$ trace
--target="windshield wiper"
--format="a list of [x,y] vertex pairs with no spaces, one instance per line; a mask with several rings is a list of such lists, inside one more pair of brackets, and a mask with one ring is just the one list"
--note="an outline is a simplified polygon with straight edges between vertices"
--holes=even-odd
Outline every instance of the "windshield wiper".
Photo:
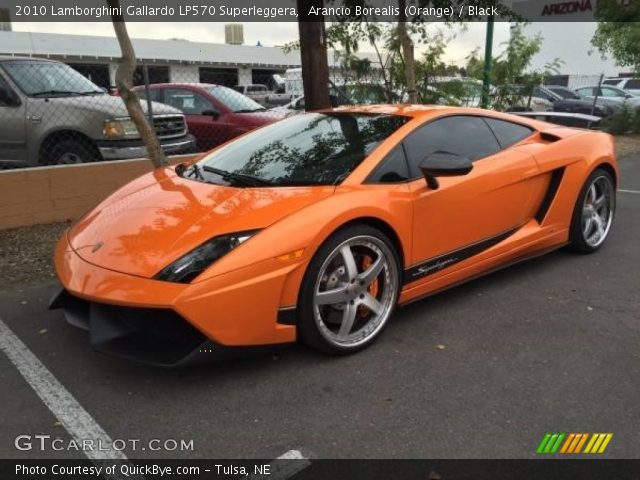
[[204,180],[204,176],[202,174],[201,169],[198,164],[193,164],[191,171],[188,175],[190,177],[195,177],[200,180]]
[[32,93],[31,95],[35,97],[38,96],[59,95],[72,95],[77,93],[78,92],[63,90],[49,90],[47,91],[43,91]]
[[266,108],[262,107],[261,108],[251,109],[246,109],[234,110],[233,113],[249,113],[261,111],[266,111]]
[[50,90],[44,91],[37,92],[30,94],[34,97],[46,96],[53,95],[82,95],[82,96],[86,95],[101,94],[106,92],[98,91],[88,91],[82,92],[63,90]]
[[224,180],[231,181],[248,186],[270,186],[274,184],[270,181],[249,175],[238,173],[230,172],[213,167],[205,165],[200,168],[206,172],[213,173],[222,177]]

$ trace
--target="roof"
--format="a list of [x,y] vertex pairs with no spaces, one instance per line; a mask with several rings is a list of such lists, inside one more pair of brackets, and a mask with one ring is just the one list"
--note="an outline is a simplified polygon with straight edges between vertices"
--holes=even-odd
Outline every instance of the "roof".
[[[144,39],[132,39],[137,58],[149,62],[172,63],[188,63],[210,65],[216,65],[291,68],[301,66],[300,51],[285,52],[279,47],[219,44],[198,42],[176,39],[166,40]],[[121,57],[120,47],[115,37],[28,32],[0,31],[0,55],[49,57],[64,61],[79,59],[84,62],[99,61],[110,61]],[[362,53],[357,56],[370,59],[373,64],[377,62],[375,55],[367,53]],[[336,52],[328,52],[330,66],[335,63]]]
[[[137,58],[141,60],[167,62],[182,62],[204,64],[244,65],[290,67],[300,66],[300,56],[298,51],[284,53],[281,48],[273,47],[204,43],[179,40],[132,39]],[[116,37],[112,37],[26,32],[14,32],[0,31],[0,55],[41,56],[62,59],[69,57],[82,57],[83,61],[109,60],[122,57]]]
[[437,110],[445,110],[453,107],[449,107],[436,105],[408,104],[377,104],[373,105],[348,105],[337,107],[327,111],[342,112],[367,113],[372,114],[405,115],[403,116],[419,117]]
[[53,60],[40,58],[27,57],[21,56],[12,56],[0,55],[0,62],[4,62],[13,61],[11,62],[20,61],[31,61],[46,62],[50,62],[54,63],[57,61]]
[[[434,105],[412,104],[379,104],[375,105],[348,105],[326,110],[328,112],[345,112],[375,114],[400,115],[410,117],[414,119],[422,119],[444,115],[452,114],[477,116],[478,115],[500,119],[531,127],[538,130],[545,130],[549,128],[557,128],[558,126],[530,118],[522,117],[512,114],[472,107],[465,107]],[[537,113],[546,113],[544,112],[534,112]]]

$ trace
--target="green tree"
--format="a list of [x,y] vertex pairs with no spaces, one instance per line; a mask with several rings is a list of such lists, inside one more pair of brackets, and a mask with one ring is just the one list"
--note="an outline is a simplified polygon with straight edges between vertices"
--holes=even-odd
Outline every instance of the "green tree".
[[[521,24],[516,24],[511,30],[510,39],[502,44],[505,48],[499,55],[492,60],[492,83],[495,87],[493,94],[493,108],[500,110],[507,110],[517,106],[521,108],[527,108],[534,87],[543,83],[548,76],[558,71],[562,61],[557,59],[545,65],[542,70],[531,70],[530,66],[533,59],[539,52],[542,45],[543,37],[539,34],[531,38],[524,35]],[[467,59],[466,71],[469,76],[482,80],[483,60],[477,48]]]
[[[410,103],[415,102],[419,96],[420,69],[420,61],[414,58],[414,49],[417,44],[428,45],[434,36],[426,28],[432,23],[432,19],[419,13],[410,17],[405,16],[404,6],[429,7],[452,7],[455,12],[463,11],[462,15],[455,14],[452,20],[439,23],[450,28],[469,20],[480,20],[483,16],[467,14],[468,0],[398,0],[399,15],[394,20],[381,23],[354,14],[338,18],[331,17],[332,24],[327,28],[327,45],[346,52],[345,58],[357,53],[361,41],[368,41],[378,56],[381,76],[389,98],[407,97]],[[501,20],[520,21],[519,16],[499,0],[475,0],[472,5],[480,7],[496,7]],[[345,0],[341,3],[348,8],[357,5],[367,7],[372,6],[365,0]],[[285,52],[299,48],[299,42],[293,42],[284,46]],[[384,47],[386,55],[380,54]],[[330,5],[334,0],[326,0]]]
[[631,67],[640,74],[640,2],[636,1],[624,2],[617,0],[598,0],[595,10],[595,19],[599,22],[591,43],[600,51],[602,55],[611,54],[619,65]]

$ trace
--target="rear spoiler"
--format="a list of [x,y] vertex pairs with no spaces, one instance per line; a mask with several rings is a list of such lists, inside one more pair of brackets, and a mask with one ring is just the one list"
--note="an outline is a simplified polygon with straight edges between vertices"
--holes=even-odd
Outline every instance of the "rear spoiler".
[[[569,127],[595,129],[599,128],[602,118],[597,116],[578,113],[560,112],[543,112],[534,111],[530,112],[509,112],[509,113],[546,122]],[[545,131],[546,132],[552,133],[554,129],[550,129]]]

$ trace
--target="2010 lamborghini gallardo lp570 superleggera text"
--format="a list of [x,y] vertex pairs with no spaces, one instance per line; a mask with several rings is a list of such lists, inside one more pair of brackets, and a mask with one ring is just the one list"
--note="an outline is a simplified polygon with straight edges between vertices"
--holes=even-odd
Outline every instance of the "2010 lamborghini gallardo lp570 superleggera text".
[[305,114],[268,125],[215,149],[193,162],[154,171],[122,187],[82,218],[63,236],[57,247],[55,265],[63,290],[52,300],[52,308],[62,308],[69,322],[88,329],[94,349],[158,365],[176,365],[253,347],[299,341],[325,353],[344,354],[357,351],[372,343],[389,322],[395,307],[504,266],[566,245],[580,254],[599,250],[609,233],[614,217],[618,172],[612,137],[604,133],[563,127],[480,109],[425,106],[362,106]]

